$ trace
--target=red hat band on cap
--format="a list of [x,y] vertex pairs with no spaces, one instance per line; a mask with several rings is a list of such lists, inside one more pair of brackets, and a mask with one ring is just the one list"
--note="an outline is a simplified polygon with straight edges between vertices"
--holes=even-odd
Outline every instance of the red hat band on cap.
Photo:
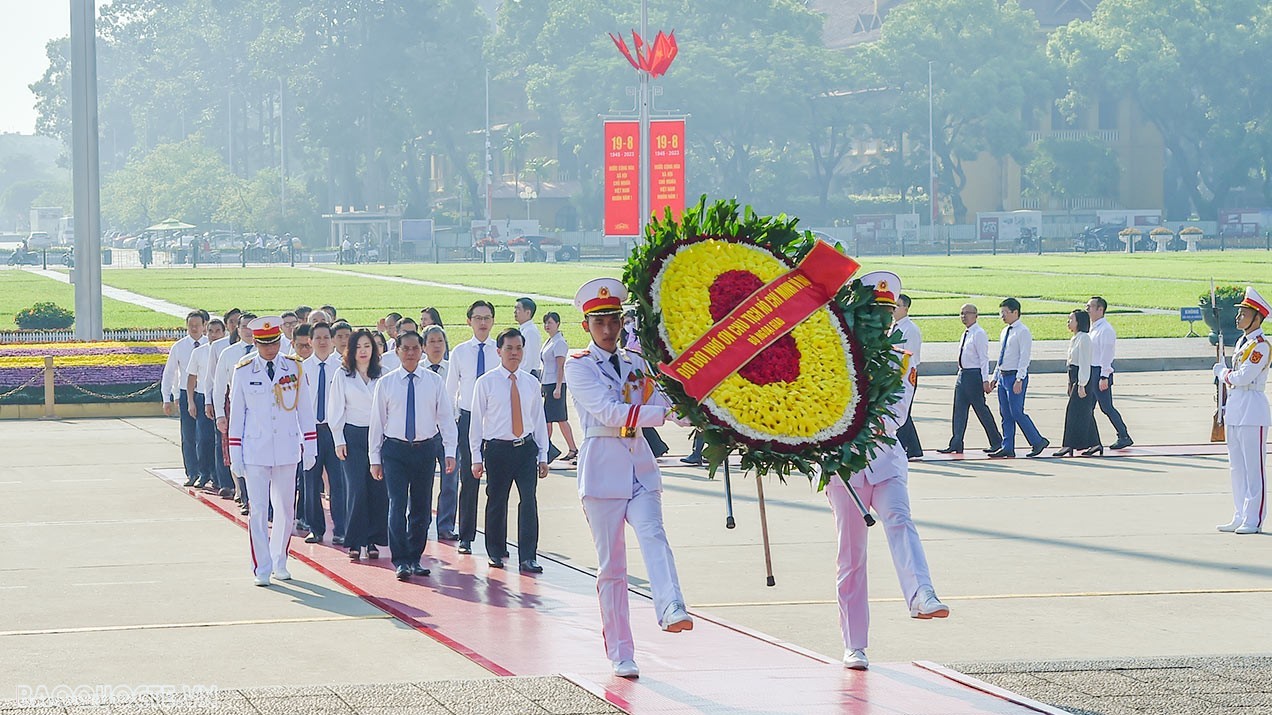
[[281,338],[281,330],[280,326],[275,324],[259,329],[252,330],[253,337],[256,342],[267,343],[273,342]]
[[621,301],[616,297],[608,296],[594,298],[583,303],[583,313],[586,315],[600,311],[621,311]]

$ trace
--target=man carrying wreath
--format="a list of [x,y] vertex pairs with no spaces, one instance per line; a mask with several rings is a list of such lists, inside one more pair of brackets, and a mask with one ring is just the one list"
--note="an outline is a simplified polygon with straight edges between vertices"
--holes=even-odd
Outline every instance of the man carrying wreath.
[[663,526],[661,474],[649,444],[642,437],[641,428],[661,426],[669,418],[670,404],[655,387],[646,362],[638,355],[620,348],[622,302],[628,294],[622,282],[604,277],[582,285],[573,303],[584,315],[583,327],[593,339],[586,350],[574,353],[565,365],[566,378],[584,433],[578,461],[578,489],[598,554],[598,588],[605,646],[616,676],[631,678],[639,677],[630,622],[624,522],[632,525],[644,556],[660,628],[673,633],[693,629],[693,621],[685,607],[671,549]]

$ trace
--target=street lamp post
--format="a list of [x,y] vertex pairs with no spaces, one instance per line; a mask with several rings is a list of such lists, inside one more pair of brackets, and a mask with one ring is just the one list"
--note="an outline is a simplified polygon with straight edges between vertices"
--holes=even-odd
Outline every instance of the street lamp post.
[[96,4],[94,0],[70,0],[71,46],[71,103],[75,249],[79,257],[72,269],[75,283],[75,336],[81,340],[102,340],[103,326],[101,275],[99,141],[95,21]]

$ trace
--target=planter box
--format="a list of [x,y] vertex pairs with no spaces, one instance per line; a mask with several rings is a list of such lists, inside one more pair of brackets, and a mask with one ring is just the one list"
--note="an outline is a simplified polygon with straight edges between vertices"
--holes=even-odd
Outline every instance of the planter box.
[[1208,337],[1212,345],[1218,345],[1218,330],[1221,326],[1225,345],[1229,347],[1234,346],[1242,331],[1236,327],[1235,321],[1237,312],[1236,304],[1241,302],[1242,298],[1226,299],[1219,297],[1217,301],[1219,305],[1219,322],[1216,323],[1209,299],[1200,302],[1203,319],[1211,331]]

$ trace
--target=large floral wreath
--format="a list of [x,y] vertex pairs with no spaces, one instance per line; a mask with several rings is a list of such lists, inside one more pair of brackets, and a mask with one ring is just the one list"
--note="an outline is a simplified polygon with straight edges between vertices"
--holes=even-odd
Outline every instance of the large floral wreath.
[[[819,489],[834,473],[845,478],[864,467],[878,444],[890,439],[883,434],[882,417],[901,389],[898,354],[891,346],[888,315],[875,308],[873,291],[855,279],[837,293],[831,301],[725,379],[700,402],[689,396],[681,383],[664,375],[658,381],[678,409],[704,435],[706,458],[713,474],[731,450],[740,453],[743,468],[760,474],[820,473]],[[789,272],[812,251],[817,242],[811,233],[796,231],[797,219],[758,216],[747,206],[740,217],[737,201],[707,203],[705,196],[677,222],[669,214],[648,224],[645,243],[637,248],[627,262],[623,279],[635,301],[642,351],[651,365],[671,363],[718,321],[763,286]]]

